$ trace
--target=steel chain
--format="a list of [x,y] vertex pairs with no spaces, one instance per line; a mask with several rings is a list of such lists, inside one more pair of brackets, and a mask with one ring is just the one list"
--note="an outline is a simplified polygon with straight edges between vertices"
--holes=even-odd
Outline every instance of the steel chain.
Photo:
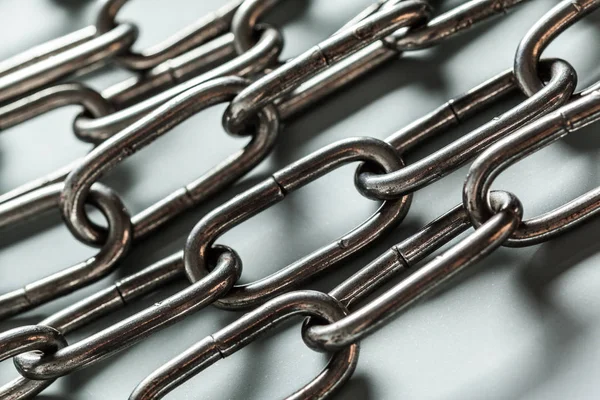
[[[318,376],[288,399],[325,399],[351,378],[358,361],[360,341],[385,326],[409,307],[502,246],[529,246],[550,240],[594,218],[600,210],[600,187],[540,216],[524,220],[522,203],[513,193],[490,189],[495,178],[512,164],[559,139],[600,119],[600,83],[576,93],[577,73],[565,59],[539,59],[545,48],[563,31],[600,7],[600,0],[562,0],[532,27],[517,46],[513,68],[497,75],[389,136],[385,141],[367,137],[349,138],[330,144],[288,165],[206,214],[189,233],[185,248],[44,319],[39,324],[19,327],[0,334],[0,361],[12,358],[21,376],[0,388],[0,398],[13,400],[34,397],[58,378],[111,357],[156,332],[211,304],[226,310],[251,309],[240,319],[202,340],[152,373],[135,388],[129,399],[144,400],[160,398],[222,358],[232,354],[293,316],[307,316],[301,329],[305,344],[313,350],[333,353],[330,362]],[[0,131],[60,107],[79,104],[84,110],[72,122],[76,137],[95,146],[87,155],[54,172],[0,196],[0,228],[5,230],[52,210],[59,211],[74,238],[100,249],[98,255],[0,297],[0,319],[5,319],[82,288],[110,274],[139,240],[160,230],[163,225],[230,186],[257,166],[275,148],[282,123],[386,62],[407,52],[435,46],[495,15],[502,15],[525,0],[471,0],[436,17],[426,0],[379,0],[316,46],[285,62],[279,59],[284,43],[280,30],[262,22],[267,11],[280,4],[275,0],[234,0],[157,45],[140,52],[133,50],[138,27],[116,17],[126,0],[106,0],[101,8],[95,25],[35,47],[0,64]],[[285,198],[289,193],[349,162],[361,162],[355,174],[355,188],[365,197],[383,202],[378,211],[353,231],[269,276],[241,286],[242,260],[233,248],[215,244],[220,235]],[[200,177],[141,212],[130,215],[118,194],[97,181],[117,164],[195,114],[218,103],[227,103],[222,127],[231,135],[250,136],[245,147]],[[383,254],[327,294],[299,289],[307,282],[339,265],[400,225],[410,207],[413,193],[472,162],[463,187],[463,202]],[[403,156],[425,141],[442,134],[509,95],[522,92],[526,97],[510,110],[419,161],[405,166]],[[142,297],[182,278],[190,283],[185,289],[78,342],[68,344],[64,336]],[[139,74],[99,93],[71,79],[95,66],[114,63]],[[471,227],[471,233],[425,265],[419,263]],[[97,208],[106,219],[107,227],[98,226],[86,213],[86,204]],[[379,288],[401,276],[394,286],[367,302]]]

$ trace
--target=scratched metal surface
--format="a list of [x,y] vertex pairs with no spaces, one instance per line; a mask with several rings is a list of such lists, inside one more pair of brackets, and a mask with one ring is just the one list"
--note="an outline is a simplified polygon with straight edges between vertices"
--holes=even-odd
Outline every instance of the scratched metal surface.
[[[591,223],[555,241],[527,249],[501,249],[444,290],[408,312],[383,330],[364,341],[358,369],[337,399],[596,399],[600,390],[600,289],[599,223]],[[133,250],[119,271],[98,284],[15,319],[0,323],[1,330],[24,324],[30,324],[182,247],[189,229],[209,210],[282,166],[337,139],[363,134],[383,138],[444,102],[510,66],[518,42],[533,23],[556,2],[551,0],[536,0],[519,7],[507,16],[429,51],[418,52],[391,63],[287,125],[273,154],[239,184],[195,210]],[[237,249],[244,260],[246,282],[266,275],[351,229],[378,206],[353,190],[353,165],[334,172],[224,236],[220,241]],[[186,183],[244,143],[224,134],[220,125],[221,106],[195,116],[115,170],[105,181],[121,193],[132,213],[139,210]],[[314,376],[326,362],[325,356],[306,349],[300,339],[298,321],[213,366],[171,394],[173,399],[247,399],[280,398]],[[151,371],[195,342],[237,318],[239,314],[208,308],[153,336],[118,356],[59,380],[39,398],[47,399],[123,399]],[[496,187],[513,191],[523,200],[527,217],[548,210],[599,184],[600,139],[591,126],[511,167],[497,182]],[[69,126],[78,109],[68,108],[53,112],[0,134],[0,191],[5,191],[49,171],[88,151],[88,146],[76,141]],[[0,233],[0,291],[5,292],[87,257],[95,251],[74,240],[55,214],[29,225]],[[93,1],[12,0],[0,3],[0,58],[6,58],[33,45],[92,23],[96,8]],[[320,41],[368,4],[368,0],[291,2],[270,18],[282,27],[286,41],[284,56],[291,56]],[[460,201],[465,168],[417,193],[408,217],[396,231],[369,251],[309,287],[326,290]],[[142,29],[138,46],[149,45],[223,2],[173,1],[137,0],[125,7],[121,18],[134,20]],[[565,57],[577,68],[581,87],[600,77],[599,16],[592,15],[562,36],[544,55]],[[71,343],[165,297],[185,285],[183,281],[68,337]],[[514,98],[411,155],[410,162],[498,114],[520,99]],[[98,90],[127,77],[126,72],[114,70],[84,78]],[[4,383],[16,375],[11,362],[0,364],[0,378]],[[441,6],[448,9],[459,2],[445,1]]]

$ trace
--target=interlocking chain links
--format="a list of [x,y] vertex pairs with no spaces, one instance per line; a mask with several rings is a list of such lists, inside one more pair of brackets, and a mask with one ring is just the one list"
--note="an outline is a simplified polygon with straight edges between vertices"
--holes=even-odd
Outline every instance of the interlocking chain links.
[[79,30],[49,41],[45,43],[38,45],[0,62],[0,77],[4,76],[47,59],[88,41],[95,37],[97,29],[93,26],[88,26]]
[[[75,119],[74,126],[75,133],[80,139],[94,143],[98,143],[119,132],[171,99],[196,86],[215,78],[231,75],[245,77],[255,74],[270,65],[280,52],[283,44],[280,33],[275,28],[267,27],[262,31],[259,41],[252,49],[202,74],[161,92],[145,100],[132,105],[103,118],[91,118],[84,116],[80,116]],[[206,46],[210,46],[207,51],[211,52],[216,40],[198,49],[204,51]],[[179,57],[185,57],[190,53],[187,53]]]
[[[191,282],[195,282],[210,274],[209,265],[213,245],[219,236],[246,220],[282,200],[290,193],[348,162],[365,161],[387,171],[395,170],[402,167],[403,163],[391,146],[381,141],[370,138],[354,138],[340,141],[325,147],[275,173],[269,178],[240,194],[209,213],[193,228],[186,243],[184,255],[186,273]],[[249,308],[263,303],[267,300],[300,285],[340,263],[392,229],[405,217],[413,197],[409,195],[400,199],[384,203],[377,212],[361,225],[331,244],[321,248],[271,275],[254,283],[236,286],[215,302],[216,306],[230,309]]]
[[[81,341],[64,348],[68,353],[52,353],[53,360],[62,359],[54,364],[54,371],[42,371],[46,378],[42,380],[18,378],[0,387],[0,399],[15,400],[29,397],[19,395],[24,392],[37,394],[52,384],[55,378],[77,369],[93,364],[129,347],[156,331],[175,323],[189,314],[205,307],[230,288],[237,280],[241,273],[239,260],[223,246],[222,251],[216,261],[216,266],[210,276],[163,301]],[[89,322],[94,317],[107,314],[106,306],[112,307],[120,301],[115,299],[110,304],[104,303],[102,307],[90,309],[89,304],[78,304],[42,321],[37,325],[53,327],[64,335]],[[47,357],[35,361],[35,354],[30,353],[23,361],[27,369],[38,361],[46,362]],[[140,289],[132,289],[133,296],[140,295]],[[99,295],[103,298],[107,295],[103,290]]]
[[53,83],[75,72],[95,64],[104,62],[119,53],[130,47],[137,36],[137,31],[132,25],[123,24],[93,39],[85,41],[58,53],[45,57],[41,61],[33,63],[25,62],[22,67],[13,67],[10,73],[0,76],[0,104],[7,103],[31,92]]
[[[515,197],[507,193],[497,193],[494,197],[499,213],[470,236],[367,305],[336,321],[323,326],[313,326],[305,323],[303,330],[305,341],[310,347],[318,351],[340,351],[351,346],[419,298],[456,274],[484,257],[500,245],[516,227],[522,213],[520,204]],[[458,206],[406,241],[386,253],[332,291],[329,295],[343,303],[348,304],[362,299],[384,283],[460,233],[470,225],[465,210]],[[305,292],[292,292],[280,296],[251,312],[220,332],[240,332],[223,343],[215,338],[214,342],[209,338],[199,342],[149,375],[134,391],[130,399],[145,400],[160,398],[214,362],[210,357],[211,353],[210,346],[215,343],[222,352],[245,344],[244,324],[248,325],[246,329],[252,331],[253,324],[246,320],[248,316],[260,315],[265,308],[284,299]],[[320,331],[326,328],[330,329],[324,333]]]
[[261,108],[288,93],[310,78],[315,76],[337,62],[362,49],[371,43],[384,38],[400,28],[410,26],[423,21],[429,17],[429,5],[422,1],[415,0],[400,3],[366,18],[351,27],[341,31],[274,70],[252,84],[235,99],[227,109],[223,118],[224,125],[231,134],[239,134],[248,120],[256,114]]
[[[224,296],[238,279],[241,273],[241,262],[233,250],[220,246],[212,249],[211,255],[218,259],[217,266],[206,276],[177,294],[143,311],[88,338],[64,348],[58,352],[39,358],[31,353],[15,361],[21,373],[34,381],[19,380],[9,384],[4,390],[15,390],[14,386],[30,388],[40,385],[39,380],[50,380],[104,359],[144,338],[154,331],[173,323],[189,314],[198,310]],[[181,269],[183,255],[179,253],[172,256],[125,282],[91,297],[63,312],[40,323],[42,325],[49,324],[60,331],[64,326],[73,329],[107,312],[107,308],[120,307],[124,298],[137,297],[161,284],[169,277],[173,278],[176,269]],[[385,166],[398,168],[402,165],[396,153],[389,145],[375,139],[345,140],[349,152],[354,152],[358,142],[364,145],[363,153],[374,152],[371,156],[364,154],[361,158],[381,163]],[[316,165],[319,171],[314,171],[308,178],[304,178],[299,163],[283,171],[289,171],[278,175],[282,180],[282,184],[289,188],[306,183],[307,179],[314,178],[332,168],[329,164],[335,162],[327,152],[317,152],[312,158],[303,160],[306,165]],[[341,144],[331,148],[338,150],[337,155],[343,161],[357,156],[343,151]]]
[[[572,67],[563,60],[552,60],[545,64],[548,69],[548,84],[541,90],[500,116],[492,120],[430,155],[398,171],[388,174],[380,174],[361,170],[357,170],[356,184],[360,192],[367,197],[378,199],[392,199],[417,190],[426,186],[446,176],[474,158],[479,153],[496,141],[512,132],[529,121],[547,113],[567,102],[573,94],[576,86],[576,74]],[[396,141],[393,137],[387,140]]]
[[[15,365],[23,375],[31,379],[44,380],[54,379],[81,368],[91,365],[107,358],[140,341],[152,333],[171,325],[185,317],[209,305],[226,292],[238,280],[241,273],[241,265],[238,258],[227,247],[220,247],[221,252],[217,255],[216,266],[208,277],[173,295],[169,298],[84,339],[68,346],[57,352],[40,357],[35,354],[27,354],[15,361]],[[42,322],[38,325],[46,325],[52,322],[52,317],[48,320]],[[62,327],[55,325],[51,325],[60,331]]]
[[[233,15],[243,0],[232,0],[218,10],[202,17],[192,24],[186,27],[162,42],[138,53],[130,48],[116,57],[117,62],[129,69],[136,70],[147,70],[203,44],[208,41],[227,32]],[[128,0],[107,0],[100,11],[96,24],[99,33],[106,33],[120,24],[115,19],[122,6],[126,4]]]
[[[115,111],[112,104],[97,92],[80,83],[66,83],[43,89],[0,108],[0,133],[6,129],[45,113],[64,106],[79,105],[83,108],[83,113],[98,117],[106,116]],[[41,187],[64,180],[68,171],[73,164],[72,163],[44,177],[28,183],[10,191],[0,196],[0,204]]]
[[[348,311],[334,299],[323,293],[311,291],[295,291],[275,298],[245,315],[231,324],[201,341],[177,358],[164,365],[138,385],[129,398],[131,400],[142,400],[159,399],[195,375],[221,359],[226,358],[278,326],[291,317],[297,315],[314,316],[333,324],[344,317]],[[358,344],[353,344],[335,352],[325,369],[314,379],[302,388],[286,398],[288,400],[320,399],[327,398],[350,378],[356,367],[359,353]]]
[[[303,333],[304,340],[311,348],[333,350],[345,347],[373,333],[427,294],[459,273],[485,257],[498,247],[516,230],[522,215],[522,206],[516,197],[506,192],[498,193],[491,198],[496,214],[467,237],[404,279],[395,286],[341,320],[332,324],[315,326],[305,326]],[[387,258],[380,258],[373,263],[388,263]],[[348,281],[354,281],[353,276]],[[346,288],[338,291],[345,292]],[[361,290],[355,292],[360,294]]]
[[[76,237],[85,242],[96,243],[105,235],[102,228],[91,222],[85,212],[84,207],[91,185],[117,164],[164,134],[196,113],[213,105],[229,101],[247,85],[248,81],[235,77],[227,77],[214,79],[190,89],[157,109],[141,120],[95,148],[67,177],[62,196],[62,211],[66,224]],[[250,129],[248,134],[252,135],[252,139],[246,147],[190,184],[178,190],[134,217],[132,221],[134,228],[134,237],[139,238],[150,233],[175,216],[201,202],[245,174],[269,154],[279,130],[279,121],[275,109],[271,106],[263,109],[259,115],[257,126]]]
[[[25,326],[9,330],[0,334],[0,361],[6,360],[19,354],[31,351],[53,352],[65,347],[67,343],[63,336],[56,329],[46,326],[34,325],[36,326]],[[0,398],[8,400],[27,398],[32,397],[39,392],[38,385],[34,384],[28,387],[19,385],[3,386],[0,390]],[[24,382],[25,378],[17,378],[12,382]],[[41,381],[39,386],[44,386],[46,382]]]
[[[353,55],[337,63],[315,77],[303,83],[282,98],[275,101],[281,116],[283,120],[298,113],[336,90],[370,72],[401,54],[395,46],[390,46],[389,40],[381,40],[370,45]],[[514,1],[502,2],[503,6],[499,8],[497,1],[483,0],[471,0],[458,7],[436,17],[420,28],[397,31],[391,36],[399,41],[401,37],[412,38],[420,38],[421,43],[433,46],[439,42],[433,38],[441,38],[448,39],[496,15],[504,13],[508,8],[518,4],[523,1]],[[380,9],[380,6],[373,9],[368,9],[352,21],[361,20]],[[427,32],[433,33],[431,43],[426,40]],[[395,1],[385,1],[387,8]]]
[[[97,141],[102,140],[130,124],[171,98],[196,85],[216,77],[233,74],[241,76],[253,75],[276,63],[276,59],[280,54],[282,46],[282,39],[277,30],[267,25],[262,24],[258,33],[259,40],[247,51],[241,53],[233,60],[223,65],[197,77],[163,92],[147,100],[107,117],[98,119],[78,118],[74,125],[75,132],[79,137],[89,141]],[[415,23],[426,16],[422,13],[415,16],[414,6],[401,9],[394,9],[393,15],[382,15],[378,14],[371,17],[365,24],[374,27],[382,24],[388,26],[388,30],[392,31],[402,25],[392,17],[406,12],[407,24]],[[254,25],[261,14],[258,13],[267,11],[268,7],[261,7],[255,12],[235,17],[237,25],[247,25],[250,31],[254,32],[259,28]],[[364,38],[365,44],[378,41],[384,35],[375,32],[373,37]],[[348,39],[352,38],[352,31],[348,30],[343,37]],[[345,49],[347,57],[352,54],[352,49]],[[240,12],[244,13],[244,8],[240,8]],[[271,7],[275,2],[269,2]],[[233,41],[236,37],[232,35]]]
[[540,57],[546,47],[559,35],[569,27],[584,17],[600,7],[600,0],[563,0],[547,13],[539,20],[535,24],[527,33],[520,43],[517,49],[514,66],[515,74],[520,87],[524,92],[530,96],[542,89],[544,85],[538,74],[538,66]]
[[[116,268],[118,263],[127,253],[132,241],[132,228],[130,218],[118,196],[111,190],[101,185],[96,185],[92,189],[87,200],[89,204],[101,211],[108,223],[108,233],[101,243],[101,249],[98,254],[61,271],[28,284],[23,288],[0,295],[0,320],[28,310],[57,298],[73,292],[98,280],[110,273]],[[10,201],[0,205],[0,228],[5,228],[10,225],[32,218],[49,209],[57,209],[60,196],[63,189],[63,183],[58,183],[24,195],[15,201]]]
[[243,150],[230,157],[193,182],[131,218],[115,193],[93,183],[103,174],[122,160],[196,113],[210,106],[233,98],[248,83],[241,78],[230,77],[213,80],[188,91],[164,105],[134,126],[95,149],[75,167],[64,183],[60,183],[36,190],[0,205],[0,229],[58,207],[61,195],[66,198],[65,204],[75,198],[74,204],[81,200],[81,211],[85,213],[84,209],[86,204],[96,205],[107,218],[108,228],[101,228],[94,225],[95,240],[90,240],[73,231],[75,236],[87,244],[103,246],[101,252],[93,258],[28,285],[22,289],[0,296],[0,319],[28,309],[76,290],[109,274],[128,251],[132,241],[150,233],[166,222],[239,178],[264,158],[272,147],[279,128],[277,115],[272,106],[264,108],[260,115],[253,137]]
[[[487,195],[493,182],[498,175],[512,164],[559,139],[591,123],[600,119],[600,90],[586,95],[524,127],[492,146],[478,157],[470,168],[463,191],[464,201],[475,226],[479,226],[494,213],[488,204]],[[562,206],[535,218],[524,220],[505,244],[512,246],[527,246],[548,240],[596,216],[600,210],[600,188],[596,188]]]
[[[497,0],[472,0],[433,19],[420,28],[405,30],[398,30],[389,37],[366,46],[355,54],[342,60],[336,60],[335,66],[327,65],[332,61],[327,59],[327,43],[323,43],[291,61],[301,64],[308,63],[308,68],[297,74],[296,67],[289,62],[257,81],[235,99],[226,113],[224,122],[226,129],[234,133],[243,126],[243,119],[248,118],[260,108],[260,104],[265,104],[271,101],[283,101],[286,105],[280,111],[283,119],[328,95],[349,82],[354,80],[400,54],[396,44],[404,40],[422,42],[424,47],[431,46],[493,16],[504,12],[509,8],[524,1],[522,0],[511,0],[498,2]],[[339,34],[376,15],[395,9],[397,1],[387,1],[385,7],[381,5],[360,14],[337,33]],[[427,7],[420,12],[427,12]],[[316,64],[310,65],[311,59]],[[280,79],[282,86],[277,85]],[[406,6],[408,2],[399,4]],[[334,41],[335,34],[330,40]],[[323,68],[325,72],[319,73]]]

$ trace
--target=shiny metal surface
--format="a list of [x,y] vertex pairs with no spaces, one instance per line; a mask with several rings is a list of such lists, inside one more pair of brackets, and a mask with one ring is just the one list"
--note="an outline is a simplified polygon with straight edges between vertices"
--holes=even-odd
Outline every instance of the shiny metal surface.
[[[107,1],[99,19],[96,5],[67,4],[64,11],[91,10],[72,19],[99,20],[97,33],[66,24],[62,32],[43,32],[30,44],[76,31],[8,60],[0,79],[57,64],[41,82],[29,72],[0,113],[6,131],[0,136],[2,200],[0,204],[1,258],[11,271],[0,280],[0,316],[0,350],[15,363],[0,365],[0,397],[12,400],[42,396],[159,398],[177,388],[176,397],[243,398],[289,397],[290,387],[303,387],[290,398],[392,398],[470,397],[479,392],[495,398],[546,398],[563,393],[550,378],[532,379],[530,364],[541,359],[523,341],[524,333],[570,329],[575,321],[592,320],[594,295],[561,274],[567,267],[593,285],[595,272],[579,267],[594,259],[595,224],[598,189],[570,201],[594,175],[594,161],[575,174],[573,168],[594,153],[595,137],[579,133],[597,120],[600,98],[592,49],[576,52],[592,31],[595,0],[555,6],[541,2],[472,0],[461,4],[384,0],[348,12],[335,4],[251,0],[195,5],[208,14],[187,12],[170,18],[169,11],[184,9],[173,4],[149,26],[153,0],[140,9],[139,2]],[[134,43],[107,54],[90,52],[63,67],[59,60],[127,24],[143,33]],[[276,344],[288,346],[290,332],[314,350],[335,352],[327,368],[317,375],[315,355],[299,346],[283,357]],[[556,286],[576,292],[579,307],[568,307],[569,322],[550,311]],[[592,344],[577,358],[568,353],[568,344],[587,341],[581,336],[548,344],[561,360],[594,359]],[[51,170],[75,157],[68,142],[92,142],[96,147],[88,155],[35,180],[37,166]],[[528,383],[524,390],[505,378],[503,366],[516,364]],[[205,368],[248,345],[229,374],[230,366]],[[307,314],[302,331],[294,327],[288,333],[281,322],[296,314]],[[192,134],[222,122],[233,137]],[[384,202],[371,218],[340,238],[334,239],[377,208],[361,196]],[[580,370],[570,393],[585,393],[588,374]],[[35,130],[47,131],[16,152],[12,146]],[[57,273],[54,266],[66,258],[89,260]],[[74,121],[75,134],[46,123],[60,116],[60,121]],[[198,180],[196,173],[199,162],[218,165]],[[297,24],[332,18],[331,26],[320,21],[297,34]],[[161,145],[145,146],[172,130],[191,132],[160,139]],[[284,335],[253,343],[275,327]],[[556,38],[545,54],[558,57],[539,62],[540,53]],[[417,317],[432,310],[425,328]],[[32,159],[15,171],[23,153]],[[559,320],[555,327],[546,326],[546,315]],[[506,13],[517,4],[527,13]],[[259,267],[242,272],[242,261]],[[366,351],[357,361],[359,340]],[[500,65],[516,67],[497,75]],[[255,308],[242,317],[234,310]],[[194,182],[173,192],[180,181]],[[189,379],[203,370],[204,380]],[[89,245],[103,248],[96,257]],[[121,196],[135,212],[125,211]],[[359,161],[358,170],[343,164]],[[80,117],[66,116],[77,107]],[[223,101],[222,109],[206,109]],[[497,22],[479,24],[497,15]],[[188,218],[173,218],[186,210]],[[580,77],[587,89],[576,87]]]

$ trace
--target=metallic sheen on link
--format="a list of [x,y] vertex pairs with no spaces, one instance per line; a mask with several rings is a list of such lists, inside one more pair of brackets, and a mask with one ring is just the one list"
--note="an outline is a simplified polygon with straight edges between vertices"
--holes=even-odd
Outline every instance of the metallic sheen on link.
[[[13,400],[33,398],[59,378],[107,359],[211,304],[226,310],[254,309],[230,324],[203,339],[151,373],[130,395],[131,400],[159,399],[222,358],[227,357],[295,316],[305,316],[301,336],[310,349],[333,353],[324,371],[287,399],[327,399],[350,379],[358,363],[359,342],[388,324],[394,318],[500,247],[530,246],[553,239],[600,214],[600,187],[540,216],[524,220],[522,203],[512,193],[490,189],[498,175],[511,165],[568,134],[600,119],[600,82],[576,94],[577,75],[571,64],[561,59],[539,60],[545,48],[562,32],[599,7],[600,0],[562,0],[534,24],[518,45],[513,66],[400,129],[384,141],[370,137],[344,138],[295,161],[207,213],[189,233],[184,249],[126,276],[33,325],[20,326],[0,334],[0,362],[12,358],[20,377],[0,387],[0,399]],[[525,0],[470,0],[435,17],[427,0],[377,0],[317,45],[286,61],[280,59],[285,40],[279,30],[265,23],[267,12],[282,2],[278,0],[233,0],[158,44],[138,52],[134,48],[138,27],[116,17],[128,0],[105,0],[95,24],[33,48],[0,63],[0,131],[62,106],[79,105],[83,110],[72,122],[75,137],[96,146],[85,157],[0,196],[0,229],[6,230],[52,211],[59,211],[74,238],[101,249],[93,257],[0,296],[0,320],[18,314],[89,285],[115,270],[135,242],[157,231],[169,221],[236,182],[271,154],[284,123],[390,60],[414,51],[435,46],[495,16],[501,16]],[[242,261],[234,249],[215,243],[222,234],[284,199],[290,193],[349,162],[360,162],[353,179],[358,192],[383,204],[370,218],[344,236],[266,277],[241,285]],[[247,145],[191,183],[131,217],[117,193],[97,182],[116,165],[201,110],[220,103],[229,103],[223,117],[223,128],[232,135],[249,136]],[[327,293],[300,290],[308,281],[343,264],[396,227],[406,217],[414,193],[473,160],[462,190],[462,202],[391,248]],[[403,159],[412,150],[514,94],[527,95],[518,105],[419,161],[405,166]],[[188,286],[132,315],[68,345],[66,336],[178,280]],[[137,74],[99,92],[71,79],[105,64],[116,64]],[[105,228],[91,221],[85,209],[90,205],[98,209],[107,221]],[[446,246],[437,257],[421,262]],[[471,228],[458,242],[448,244]]]

